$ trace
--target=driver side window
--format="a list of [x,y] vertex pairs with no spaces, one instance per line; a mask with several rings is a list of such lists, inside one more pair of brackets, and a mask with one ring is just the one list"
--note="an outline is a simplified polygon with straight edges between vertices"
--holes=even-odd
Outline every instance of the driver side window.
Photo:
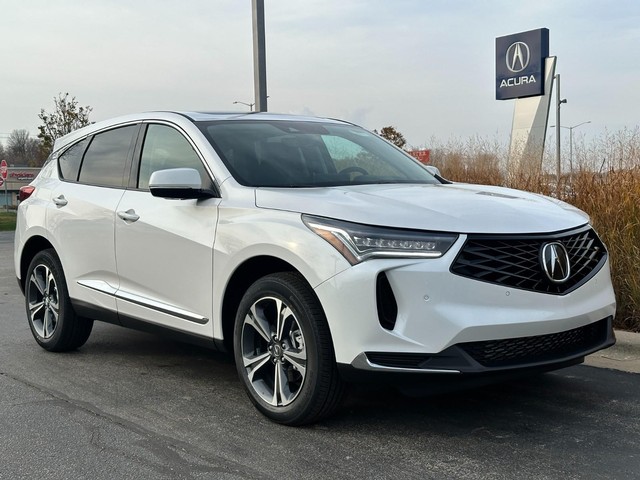
[[155,171],[173,168],[192,168],[198,171],[204,184],[208,183],[208,175],[199,157],[185,137],[175,129],[166,125],[152,124],[147,127],[141,158],[138,179],[138,189],[148,189],[150,176]]

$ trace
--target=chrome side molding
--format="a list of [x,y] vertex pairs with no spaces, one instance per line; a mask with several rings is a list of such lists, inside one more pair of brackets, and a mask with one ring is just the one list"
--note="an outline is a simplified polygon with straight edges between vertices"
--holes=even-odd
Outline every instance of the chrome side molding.
[[182,309],[178,307],[145,297],[121,290],[111,286],[106,282],[98,280],[80,280],[76,282],[82,286],[114,297],[118,299],[148,308],[152,310],[166,314],[188,321],[203,325],[208,323],[209,319],[195,313]]

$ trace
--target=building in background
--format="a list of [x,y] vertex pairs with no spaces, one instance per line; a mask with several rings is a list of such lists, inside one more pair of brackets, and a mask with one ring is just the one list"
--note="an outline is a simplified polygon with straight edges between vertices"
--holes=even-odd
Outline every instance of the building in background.
[[419,150],[411,150],[406,153],[408,153],[419,161],[423,164],[429,164],[430,162],[430,156],[431,150],[427,149],[421,149]]
[[20,187],[30,184],[40,171],[40,168],[21,167],[8,167],[7,176],[6,180],[0,179],[0,203],[0,207],[3,208],[7,206],[12,207],[16,207],[18,203],[18,195]]

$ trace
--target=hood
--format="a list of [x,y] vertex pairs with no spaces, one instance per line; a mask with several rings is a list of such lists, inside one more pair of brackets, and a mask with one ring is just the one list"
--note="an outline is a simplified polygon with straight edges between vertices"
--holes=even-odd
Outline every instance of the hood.
[[365,224],[435,231],[463,233],[548,233],[577,227],[588,223],[589,218],[585,213],[566,203],[544,196],[506,188],[465,184],[431,185],[366,185],[317,188],[256,188],[256,206],[263,208],[291,211]]

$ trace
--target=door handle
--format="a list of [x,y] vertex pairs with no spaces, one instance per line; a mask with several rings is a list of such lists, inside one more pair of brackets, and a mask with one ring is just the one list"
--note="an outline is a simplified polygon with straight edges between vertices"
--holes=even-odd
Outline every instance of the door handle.
[[65,206],[69,203],[68,202],[64,196],[65,195],[60,195],[57,197],[53,198],[53,202],[54,202],[56,206],[61,207]]
[[135,212],[133,209],[130,209],[126,211],[118,211],[117,213],[118,217],[128,222],[133,222],[137,221],[140,217]]

